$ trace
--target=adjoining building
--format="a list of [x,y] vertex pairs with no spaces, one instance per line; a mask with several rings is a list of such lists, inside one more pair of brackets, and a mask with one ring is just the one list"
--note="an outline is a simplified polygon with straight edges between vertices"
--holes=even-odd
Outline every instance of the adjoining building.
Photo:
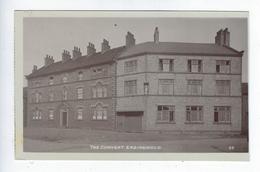
[[62,54],[62,60],[58,62],[54,62],[54,58],[48,55],[45,58],[45,65],[39,69],[35,65],[31,74],[27,76],[28,82],[28,126],[47,127],[81,128],[82,127],[89,128],[110,129],[114,129],[115,108],[116,104],[115,95],[115,74],[116,70],[115,61],[115,57],[124,50],[124,46],[111,49],[107,40],[103,40],[101,52],[96,52],[94,44],[90,43],[87,48],[87,55],[82,56],[81,49],[75,46],[72,52],[72,58],[69,51],[64,50]]
[[28,82],[28,126],[58,127],[79,127],[108,129],[127,132],[160,131],[173,131],[184,132],[188,131],[201,132],[241,132],[241,67],[243,51],[238,51],[230,47],[230,33],[227,28],[219,30],[215,38],[215,43],[197,43],[163,42],[159,41],[159,31],[157,27],[154,32],[154,41],[137,44],[132,33],[127,32],[125,46],[111,49],[107,41],[103,40],[101,52],[96,52],[94,45],[90,43],[87,48],[87,55],[83,56],[79,48],[74,47],[72,59],[69,52],[65,50],[62,54],[62,61],[54,62],[53,57],[47,55],[45,59],[45,66],[39,69],[35,66],[32,73],[27,76]]

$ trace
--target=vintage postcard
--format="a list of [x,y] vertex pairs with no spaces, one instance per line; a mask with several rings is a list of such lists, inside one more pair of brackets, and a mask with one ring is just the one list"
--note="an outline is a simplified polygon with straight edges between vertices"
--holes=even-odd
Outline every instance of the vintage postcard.
[[248,18],[247,12],[156,11],[15,11],[15,89],[16,159],[81,159],[128,160],[249,160],[248,111]]

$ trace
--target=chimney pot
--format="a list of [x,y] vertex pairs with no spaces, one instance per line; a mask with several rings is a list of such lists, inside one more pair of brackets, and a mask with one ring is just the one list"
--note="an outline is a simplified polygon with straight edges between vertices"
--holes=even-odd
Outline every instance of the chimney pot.
[[230,31],[229,33],[228,28],[223,29],[225,30],[221,29],[218,31],[216,36],[215,37],[215,44],[222,46],[230,46]]
[[93,44],[89,42],[89,45],[87,47],[87,54],[88,56],[92,55],[96,53],[96,48],[95,50],[94,44]]
[[64,62],[72,58],[71,57],[71,56],[69,51],[65,50],[64,51],[62,54],[62,62]]
[[82,56],[82,52],[81,54],[80,49],[76,46],[74,46],[74,50],[73,48],[72,53],[73,59],[77,59],[77,58]]
[[103,53],[108,50],[110,49],[109,42],[105,39],[103,39],[103,41],[101,45],[101,53]]
[[33,65],[33,69],[32,72],[38,71],[37,70],[37,65]]
[[158,27],[156,27],[154,33],[154,43],[159,43],[159,32]]
[[128,30],[126,37],[126,46],[127,48],[131,47],[135,45],[135,40],[134,35],[130,32]]

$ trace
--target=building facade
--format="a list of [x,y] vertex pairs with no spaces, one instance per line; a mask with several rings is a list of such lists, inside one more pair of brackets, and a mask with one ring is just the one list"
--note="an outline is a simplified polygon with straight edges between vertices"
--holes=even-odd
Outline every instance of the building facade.
[[103,40],[101,52],[96,53],[94,45],[89,43],[87,56],[82,56],[79,48],[74,47],[72,59],[69,52],[65,50],[62,55],[62,61],[55,63],[52,57],[46,55],[45,66],[39,69],[35,66],[32,74],[28,75],[28,126],[88,128],[108,129],[126,132],[161,131],[195,132],[241,132],[241,66],[243,53],[230,47],[230,34],[228,29],[218,31],[214,43],[194,43],[160,42],[158,27],[154,32],[154,41],[136,44],[133,33],[127,32],[125,46],[111,49],[107,40]]
[[184,132],[186,131],[221,132],[225,131],[230,132],[237,132],[241,131],[241,65],[243,52],[239,52],[229,47],[229,33],[227,29],[221,30],[217,33],[215,44],[184,43],[164,42],[160,42],[158,28],[156,28],[154,35],[154,42],[147,42],[132,46],[128,48],[118,57],[117,64],[117,105],[116,128],[120,131],[129,131],[160,130]]
[[28,126],[47,127],[76,128],[82,128],[114,129],[115,105],[115,68],[114,57],[124,49],[124,47],[122,47],[111,49],[106,40],[104,40],[102,44],[102,51],[97,53],[92,43],[88,44],[87,56],[82,56],[79,48],[74,47],[72,58],[69,52],[65,50],[62,54],[62,61],[54,62],[53,58],[47,55],[45,58],[45,66],[39,69],[35,66],[32,73],[27,76],[28,82]]

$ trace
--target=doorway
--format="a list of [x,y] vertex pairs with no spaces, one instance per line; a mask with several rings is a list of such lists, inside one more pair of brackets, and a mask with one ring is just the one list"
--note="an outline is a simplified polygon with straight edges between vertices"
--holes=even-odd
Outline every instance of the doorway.
[[66,111],[61,111],[61,115],[60,122],[62,128],[67,128],[68,126],[68,112]]

